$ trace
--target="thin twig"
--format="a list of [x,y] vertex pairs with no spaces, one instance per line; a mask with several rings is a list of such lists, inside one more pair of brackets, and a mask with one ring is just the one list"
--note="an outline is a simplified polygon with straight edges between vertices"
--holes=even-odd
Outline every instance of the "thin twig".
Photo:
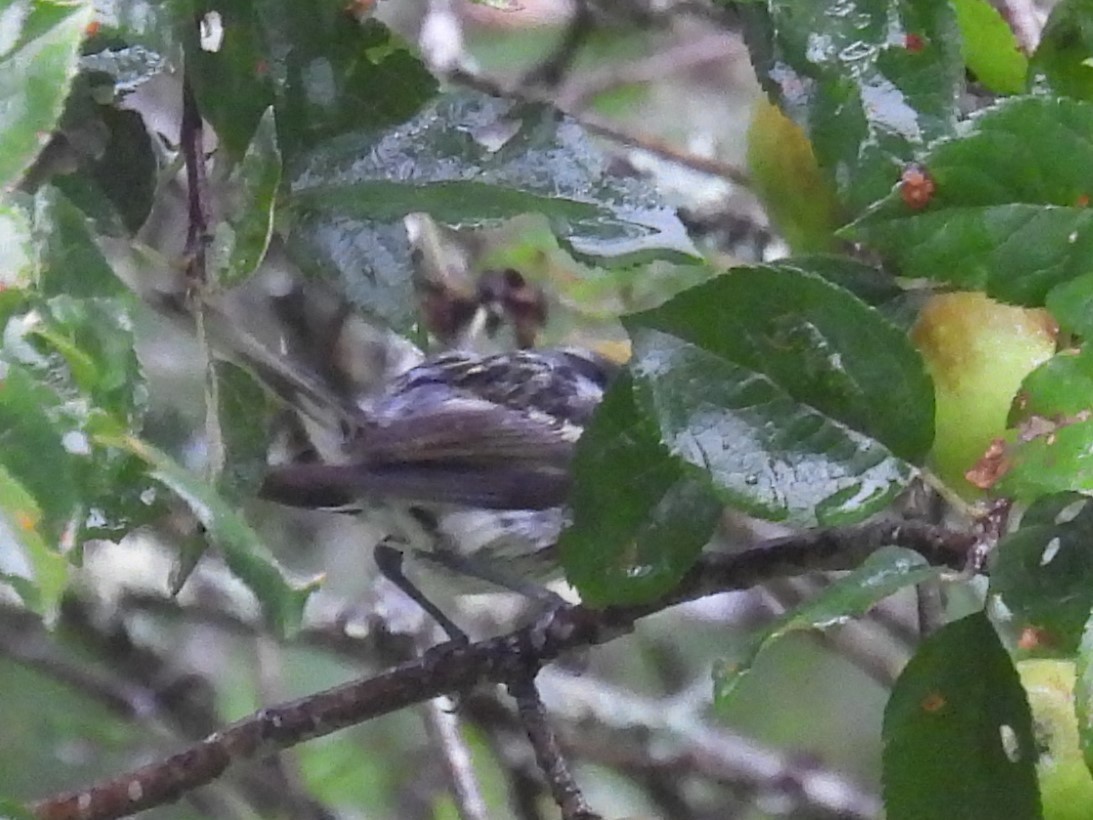
[[460,731],[460,720],[454,709],[454,702],[445,696],[430,701],[423,706],[427,732],[436,748],[440,751],[452,790],[452,795],[461,820],[487,820],[489,814],[473,767],[469,749]]
[[[689,153],[654,135],[633,133],[622,130],[615,122],[588,112],[570,112],[566,113],[590,132],[627,146],[646,151],[670,162],[746,187],[750,186],[750,180],[746,172],[734,165],[717,160]],[[449,74],[449,79],[458,84],[495,96],[527,102],[555,104],[548,98],[519,87],[509,88],[482,76],[460,69]]]
[[600,816],[591,810],[571,773],[557,736],[551,726],[534,679],[534,670],[525,675],[510,681],[508,685],[509,692],[516,702],[519,715],[535,754],[540,768],[545,776],[553,797],[560,809],[564,820],[600,820]]
[[461,711],[465,718],[479,728],[490,745],[493,756],[499,761],[509,780],[510,809],[517,820],[545,820],[540,804],[540,798],[543,793],[543,781],[534,759],[534,754],[526,742],[526,734],[510,709],[503,703],[498,690],[481,688],[464,696],[461,702]]
[[924,638],[938,630],[945,623],[945,609],[943,591],[940,582],[936,579],[930,579],[916,586],[916,605],[920,636]]
[[[182,116],[180,130],[180,149],[185,161],[188,211],[187,237],[184,253],[188,289],[191,295],[197,338],[204,364],[205,412],[204,430],[208,455],[205,472],[209,481],[216,481],[223,471],[226,455],[219,415],[220,401],[218,380],[206,328],[205,292],[209,285],[206,254],[209,241],[210,210],[206,160],[204,149],[204,125],[189,75],[184,73]],[[184,570],[177,581],[183,582],[187,574]]]
[[[429,701],[422,705],[421,709],[427,733],[440,754],[451,790],[452,797],[461,820],[487,820],[489,814],[472,761],[470,751],[461,733],[461,719],[457,713],[455,700],[447,695]],[[415,636],[417,651],[427,651],[436,631],[435,625],[428,618],[424,618]]]
[[524,86],[544,85],[551,87],[558,85],[572,65],[578,53],[593,32],[594,20],[589,0],[575,0],[574,14],[567,23],[561,39],[551,54],[528,73],[520,83]]
[[578,79],[572,79],[563,86],[558,93],[555,103],[562,109],[572,112],[582,110],[591,98],[623,85],[653,83],[677,73],[700,66],[730,59],[742,48],[739,39],[722,31],[714,31],[699,37],[691,38],[641,58],[597,71],[588,72]]
[[208,188],[204,150],[203,121],[189,77],[185,74],[183,82],[183,101],[180,131],[180,149],[184,157],[187,182],[188,217],[187,238],[184,252],[187,273],[191,286],[205,285],[207,274],[206,261],[210,216],[208,202]]
[[690,153],[673,145],[668,141],[654,135],[628,132],[620,128],[614,121],[588,112],[572,115],[584,127],[590,132],[627,146],[648,152],[668,161],[708,175],[727,180],[744,187],[750,187],[751,183],[750,177],[743,169],[723,161]]

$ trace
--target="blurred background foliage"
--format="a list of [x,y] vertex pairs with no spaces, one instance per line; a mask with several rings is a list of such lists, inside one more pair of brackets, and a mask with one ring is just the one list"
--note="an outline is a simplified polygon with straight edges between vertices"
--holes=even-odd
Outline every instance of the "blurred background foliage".
[[[1048,21],[1043,45],[1030,56],[990,3],[852,1],[836,16],[825,3],[469,2],[469,0],[0,0],[0,795],[20,802],[155,760],[263,706],[378,671],[407,656],[416,609],[376,577],[370,556],[378,532],[365,521],[292,511],[253,498],[285,413],[254,378],[253,365],[310,369],[354,392],[374,387],[427,352],[469,342],[589,346],[628,366],[578,453],[573,527],[564,537],[567,575],[587,602],[641,600],[671,587],[712,537],[724,549],[807,528],[858,522],[885,509],[969,528],[996,477],[974,487],[963,474],[1008,421],[1010,388],[989,420],[999,428],[922,489],[946,396],[907,336],[927,298],[927,281],[986,293],[1028,308],[1048,305],[1061,328],[1038,322],[1021,357],[1031,404],[1009,422],[1075,413],[1059,424],[1071,462],[1041,453],[1043,442],[1008,433],[1015,463],[1005,493],[1035,504],[997,563],[992,587],[1016,613],[1000,631],[1011,650],[1035,626],[1053,640],[1019,648],[1029,654],[1073,654],[1091,608],[1080,549],[1086,516],[1062,513],[1084,491],[1090,12],[1064,1]],[[759,589],[720,595],[643,620],[639,631],[542,673],[542,691],[592,805],[609,817],[880,817],[882,772],[889,816],[1034,817],[1031,755],[1001,786],[995,770],[967,765],[969,785],[921,807],[897,775],[926,777],[914,762],[942,740],[958,756],[1010,722],[1018,746],[1030,741],[1021,686],[990,627],[977,615],[935,635],[888,699],[927,625],[983,609],[982,576],[948,585],[932,619],[915,586],[938,577],[917,555],[890,548],[848,575],[783,579]],[[429,718],[408,710],[295,748],[214,784],[147,817],[457,817]],[[458,711],[491,817],[552,817],[553,809],[519,727],[495,691],[466,695]],[[979,663],[993,690],[953,673],[966,721],[949,734],[902,732],[899,712],[957,654]],[[496,339],[466,339],[450,321],[462,301],[498,282],[518,317]],[[490,635],[520,620],[522,605],[505,594],[461,598],[457,618]],[[195,164],[208,174],[206,212],[194,213]],[[1035,565],[1048,541],[1066,560]]]

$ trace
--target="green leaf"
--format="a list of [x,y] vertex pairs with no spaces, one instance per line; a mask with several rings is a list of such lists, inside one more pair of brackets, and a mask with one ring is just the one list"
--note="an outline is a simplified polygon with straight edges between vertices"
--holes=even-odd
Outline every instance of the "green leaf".
[[1060,284],[1051,289],[1046,296],[1045,305],[1061,329],[1086,337],[1093,336],[1093,273],[1087,273]]
[[[186,50],[187,64],[203,114],[211,120],[231,157],[239,159],[251,142],[261,117],[271,104],[276,108],[279,137],[287,155],[293,158],[322,141],[356,129],[386,126],[408,118],[436,93],[436,81],[409,49],[378,20],[357,21],[342,3],[323,1],[302,6],[289,0],[187,0],[180,5],[178,22]],[[215,47],[200,44],[196,20],[219,24],[223,37]]]
[[631,378],[623,374],[612,386],[578,443],[571,500],[573,523],[563,534],[559,545],[568,580],[579,589],[583,600],[595,606],[644,601],[673,587],[692,564],[712,534],[721,506],[700,481],[690,475],[661,447],[656,427],[640,415],[633,401]]
[[350,302],[374,317],[378,317],[397,330],[408,332],[417,318],[413,306],[411,246],[402,221],[385,223],[330,214],[302,215],[294,224],[286,242],[286,249],[292,258],[305,272],[318,277],[333,277]]
[[814,254],[805,256],[796,256],[789,262],[783,261],[778,264],[789,264],[823,278],[849,292],[863,302],[879,311],[883,317],[905,332],[910,332],[924,303],[930,294],[920,289],[908,289],[902,286],[892,274],[845,256],[830,254]]
[[1020,398],[1011,414],[1011,422],[1017,422],[1035,415],[1045,417],[1076,417],[1079,413],[1093,411],[1093,354],[1084,349],[1080,353],[1064,352],[1056,355],[1046,361],[1026,376],[1021,387]]
[[771,221],[794,254],[830,252],[837,248],[834,232],[843,222],[834,183],[829,174],[820,169],[810,141],[798,124],[787,117],[774,104],[761,99],[754,109],[747,137],[747,166],[750,177],[750,188],[760,199]]
[[1030,501],[1046,494],[1066,491],[1093,492],[1093,420],[1093,353],[1083,347],[1079,352],[1064,351],[1050,358],[1025,377],[1010,416],[1010,423],[1018,428],[1019,434],[1011,437],[1006,447],[1001,478],[994,486],[995,492]]
[[80,41],[93,12],[89,3],[66,3],[41,0],[0,0],[0,191],[12,188],[37,155],[60,117],[70,83],[76,72]]
[[[54,388],[62,402],[54,416],[71,460],[85,515],[76,533],[77,543],[92,537],[116,537],[155,518],[160,513],[151,482],[138,459],[126,453],[93,445],[94,434],[102,430],[140,430],[148,398],[143,373],[136,355],[129,311],[130,299],[74,299],[61,294],[40,305],[40,321],[26,335],[42,349],[53,351],[46,366],[36,369],[36,378]],[[65,367],[55,366],[59,359]]]
[[47,616],[56,612],[68,581],[68,563],[56,549],[51,548],[39,530],[42,512],[34,496],[0,463],[0,583],[10,585],[30,609]]
[[609,176],[607,161],[575,122],[544,106],[516,104],[468,91],[443,96],[412,120],[382,133],[366,133],[326,143],[314,150],[292,182],[290,200],[296,219],[288,239],[288,251],[305,270],[336,275],[353,302],[398,327],[407,328],[412,321],[411,248],[401,219],[409,213],[426,212],[439,221],[460,226],[483,225],[528,212],[542,213],[549,221],[560,243],[586,260],[595,258],[599,264],[635,264],[655,257],[694,262],[694,249],[680,222],[645,182]]
[[274,89],[280,143],[285,156],[292,160],[331,138],[358,130],[388,127],[406,121],[437,93],[437,81],[403,42],[375,18],[359,23],[340,1],[301,4],[292,0],[258,0],[256,6],[267,40],[266,54]]
[[232,173],[226,207],[227,219],[217,224],[210,250],[211,264],[218,282],[228,288],[242,283],[256,270],[266,253],[273,233],[274,208],[281,177],[282,164],[277,139],[273,110],[269,107],[263,115],[240,164]]
[[43,532],[53,541],[63,532],[77,549],[89,537],[117,537],[120,531],[146,522],[159,511],[147,496],[149,485],[138,462],[131,456],[94,446],[90,438],[98,429],[139,428],[144,409],[145,385],[134,350],[127,301],[115,299],[77,299],[61,294],[46,301],[36,301],[34,312],[13,316],[7,323],[1,364],[5,376],[0,393],[0,437],[9,443],[0,449],[0,459],[35,497],[44,514]]
[[218,412],[219,426],[226,457],[224,470],[217,480],[218,490],[227,498],[237,501],[253,497],[268,469],[267,458],[269,447],[268,433],[275,409],[268,394],[249,372],[229,362],[217,361],[212,364],[217,381],[220,406]]
[[763,376],[802,406],[873,438],[904,460],[919,461],[931,447],[933,431],[932,386],[920,357],[902,333],[877,312],[831,281],[830,270],[822,277],[810,269],[809,259],[750,268],[738,267],[705,284],[683,292],[659,308],[626,318],[627,329],[645,327],[664,331],[692,343],[738,367]]
[[208,484],[178,464],[166,454],[135,437],[122,434],[102,434],[96,437],[99,444],[125,450],[137,456],[149,466],[152,476],[182,499],[205,528],[210,541],[220,549],[229,568],[255,595],[271,628],[284,636],[298,629],[306,601],[318,584],[318,579],[300,583],[289,579],[274,557],[268,553],[258,536],[238,513]]
[[1061,425],[1042,432],[1035,437],[1011,446],[1008,451],[1009,469],[993,487],[997,494],[1028,502],[1051,493],[1070,491],[1093,493],[1093,421],[1087,419]]
[[55,393],[35,381],[29,371],[18,365],[0,362],[0,464],[32,497],[42,513],[38,529],[47,543],[59,543],[63,531],[80,510],[81,498],[75,474],[76,468],[63,440],[64,431],[55,419],[65,411]]
[[714,669],[716,706],[722,709],[727,707],[740,682],[752,669],[759,655],[775,642],[791,632],[837,627],[852,617],[863,615],[877,602],[906,587],[937,577],[942,570],[930,566],[922,556],[913,551],[894,547],[885,547],[873,554],[855,570],[839,578],[818,596],[746,638],[731,656],[718,662]]
[[[267,106],[275,105],[279,138],[286,155],[292,159],[323,141],[354,130],[392,125],[408,118],[436,93],[437,82],[414,55],[381,23],[374,19],[358,22],[342,3],[325,1],[303,5],[287,0],[229,0],[215,3],[204,0],[188,0],[181,5],[178,21],[186,48],[187,62],[203,114],[209,117],[231,156],[238,158],[244,153]],[[207,50],[200,45],[195,20],[213,21],[212,12],[218,14],[223,36],[216,50]]]
[[1041,35],[1040,42],[1031,60],[1029,74],[1030,86],[1036,90],[1093,102],[1093,66],[1088,61],[1093,55],[1093,3],[1088,0],[1061,0],[1053,8]]
[[675,457],[708,477],[726,502],[757,516],[805,525],[846,523],[861,519],[881,508],[907,483],[913,471],[908,462],[921,459],[930,446],[933,427],[933,391],[920,358],[903,333],[849,293],[808,270],[806,261],[752,268],[737,268],[707,283],[684,292],[657,309],[627,317],[625,323],[633,338],[637,401],[659,424],[661,438]]
[[472,225],[496,221],[525,213],[540,212],[554,220],[595,223],[601,212],[595,204],[501,187],[475,180],[457,180],[420,184],[409,184],[378,178],[362,183],[320,185],[300,190],[293,195],[293,202],[303,213],[312,214],[328,211],[347,217],[370,218],[387,222],[398,219],[415,210],[427,212],[439,221],[457,224]]
[[954,0],[953,4],[963,44],[964,59],[967,66],[985,87],[999,94],[1018,94],[1025,90],[1029,60],[1021,50],[1009,25],[994,6],[985,0]]
[[39,250],[37,255],[42,267],[38,283],[38,292],[47,297],[62,294],[72,297],[97,296],[116,296],[128,290],[115,275],[96,242],[93,229],[84,213],[55,188],[46,185],[37,192],[33,201],[33,234]]
[[849,238],[866,242],[895,261],[904,275],[936,279],[962,288],[983,290],[1000,300],[1038,307],[1052,288],[1087,273],[1093,246],[1093,211],[1085,207],[1093,193],[1087,181],[1093,169],[1093,104],[1064,99],[1025,97],[1007,100],[975,116],[960,139],[938,143],[922,160],[936,190],[923,209],[917,210],[905,203],[896,189],[844,232]]
[[885,710],[883,776],[886,816],[891,820],[952,817],[964,820],[1036,820],[1041,817],[1035,765],[1037,752],[1028,703],[1015,668],[987,618],[981,612],[946,625],[924,641],[899,678]]
[[769,377],[667,334],[633,327],[633,369],[637,402],[659,423],[660,437],[672,455],[707,479],[725,502],[758,517],[801,525],[850,523],[864,518],[886,505],[908,482],[913,470],[879,443],[795,400]]
[[1011,626],[1017,632],[1029,629],[1036,631],[1038,653],[1070,657],[1077,648],[1085,625],[1093,608],[1093,552],[1088,548],[1093,533],[1093,506],[1088,498],[1074,494],[1047,497],[1034,505],[1023,518],[1021,528],[1003,538],[992,554],[990,573],[990,593],[1001,597],[1003,603],[1012,614]]
[[964,77],[955,17],[951,4],[942,0],[850,0],[839,5],[838,13],[831,13],[831,4],[822,0],[769,0],[764,4],[749,4],[741,9],[748,23],[746,33],[759,79],[785,112],[806,129],[821,167],[833,175],[845,206],[855,214],[886,193],[903,165],[933,139],[952,133],[957,119],[957,101]]
[[76,299],[60,294],[49,300],[41,314],[41,323],[32,327],[31,336],[43,339],[65,359],[74,385],[81,397],[90,398],[96,407],[106,410],[118,420],[131,425],[137,423],[144,410],[146,396],[141,368],[136,355],[129,311],[131,306],[128,298]]

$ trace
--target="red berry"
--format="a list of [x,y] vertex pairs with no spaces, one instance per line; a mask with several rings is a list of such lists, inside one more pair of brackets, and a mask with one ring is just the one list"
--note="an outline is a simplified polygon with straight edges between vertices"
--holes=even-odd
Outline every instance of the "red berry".
[[912,209],[919,210],[925,208],[932,198],[935,191],[935,184],[933,180],[922,166],[913,164],[905,167],[902,173],[899,189],[902,200]]

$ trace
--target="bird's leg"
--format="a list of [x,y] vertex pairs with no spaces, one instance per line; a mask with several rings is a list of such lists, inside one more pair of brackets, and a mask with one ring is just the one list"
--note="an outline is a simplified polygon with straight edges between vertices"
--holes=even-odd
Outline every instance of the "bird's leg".
[[374,548],[374,557],[377,567],[384,576],[416,603],[439,624],[453,642],[470,643],[467,634],[460,628],[403,573],[402,566],[404,557],[402,551],[381,540]]

